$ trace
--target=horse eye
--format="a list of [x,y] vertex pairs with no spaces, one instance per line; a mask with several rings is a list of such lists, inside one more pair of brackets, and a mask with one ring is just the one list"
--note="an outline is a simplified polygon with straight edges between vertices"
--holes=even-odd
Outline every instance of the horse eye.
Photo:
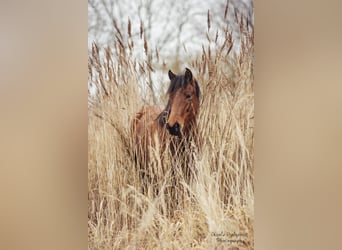
[[190,94],[186,94],[185,97],[186,95],[186,99],[189,99],[193,96]]

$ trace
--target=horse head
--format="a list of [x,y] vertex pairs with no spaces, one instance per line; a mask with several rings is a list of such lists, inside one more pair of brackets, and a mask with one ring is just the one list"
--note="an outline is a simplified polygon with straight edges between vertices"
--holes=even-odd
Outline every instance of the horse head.
[[179,136],[180,137],[188,133],[191,128],[195,123],[199,107],[200,89],[197,80],[193,76],[192,72],[187,68],[184,75],[176,75],[169,69],[168,75],[171,82],[167,92],[169,96],[169,100],[166,109],[165,109],[168,115],[166,122],[166,128],[171,135]]

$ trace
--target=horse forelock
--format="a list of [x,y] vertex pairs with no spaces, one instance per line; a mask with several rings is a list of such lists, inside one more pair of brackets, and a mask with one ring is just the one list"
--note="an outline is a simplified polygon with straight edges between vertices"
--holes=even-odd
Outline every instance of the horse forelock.
[[189,82],[186,81],[184,75],[178,75],[172,79],[169,87],[167,93],[171,95],[176,91],[179,89],[184,88],[188,85]]
[[[186,81],[185,76],[183,75],[177,75],[176,77],[172,79],[169,87],[167,91],[167,94],[171,95],[177,91],[179,89],[186,88],[190,81]],[[201,97],[200,96],[200,90],[199,85],[196,79],[194,78],[193,77],[193,82],[195,85],[195,93],[197,98]]]

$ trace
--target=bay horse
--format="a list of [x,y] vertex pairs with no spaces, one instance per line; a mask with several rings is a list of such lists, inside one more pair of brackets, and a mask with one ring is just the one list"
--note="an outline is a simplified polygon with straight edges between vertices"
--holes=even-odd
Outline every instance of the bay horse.
[[144,108],[137,113],[135,118],[132,123],[131,129],[133,138],[133,144],[135,151],[136,160],[138,159],[140,167],[140,171],[144,172],[151,159],[151,151],[155,150],[161,153],[167,148],[166,146],[168,143],[170,149],[171,157],[177,157],[184,148],[184,145],[191,140],[194,136],[196,128],[196,119],[199,109],[200,90],[198,82],[194,77],[190,69],[186,68],[184,74],[176,75],[169,69],[168,74],[170,82],[167,92],[169,98],[167,104],[164,109],[154,106],[149,106]]

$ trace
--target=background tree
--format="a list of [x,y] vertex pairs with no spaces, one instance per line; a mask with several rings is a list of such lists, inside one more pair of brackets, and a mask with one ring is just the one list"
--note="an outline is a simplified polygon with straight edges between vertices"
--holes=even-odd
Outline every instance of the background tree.
[[[240,31],[235,19],[243,17],[247,18],[250,28],[253,29],[253,0],[223,0],[219,1],[215,0],[201,1],[192,0],[184,1],[144,0],[121,1],[117,0],[88,0],[88,45],[90,53],[92,41],[100,47],[107,46],[112,47],[115,40],[122,35],[122,40],[129,40],[135,45],[134,56],[142,61],[142,65],[154,69],[148,71],[148,76],[142,80],[150,89],[155,100],[158,92],[163,92],[159,83],[166,81],[166,71],[170,68],[176,72],[182,71],[189,61],[201,53],[204,45],[213,47],[213,41],[216,37],[225,37],[227,34],[217,34],[224,31],[231,32],[234,45],[232,49],[238,51],[240,42],[234,42],[240,38]],[[214,44],[220,44],[220,40]]]

